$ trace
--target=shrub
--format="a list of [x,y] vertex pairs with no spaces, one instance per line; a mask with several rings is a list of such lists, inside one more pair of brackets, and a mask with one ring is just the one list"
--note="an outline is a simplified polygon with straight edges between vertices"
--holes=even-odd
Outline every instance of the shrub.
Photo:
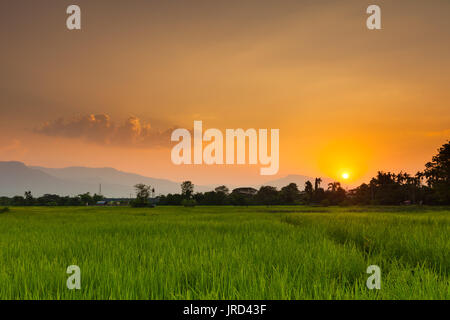
[[350,206],[352,205],[352,202],[348,199],[346,199],[339,203],[339,206],[345,206],[343,207]]
[[140,208],[147,207],[148,204],[144,202],[138,201],[131,201],[130,205],[132,206],[130,207],[136,208]]
[[10,211],[9,207],[3,207],[5,208],[0,208],[0,214],[3,213],[10,212]]
[[186,207],[195,207],[196,203],[197,204],[195,200],[183,199],[185,200],[182,200],[181,204]]
[[146,202],[136,201],[131,201],[130,206],[134,208],[154,208],[155,206],[154,204]]

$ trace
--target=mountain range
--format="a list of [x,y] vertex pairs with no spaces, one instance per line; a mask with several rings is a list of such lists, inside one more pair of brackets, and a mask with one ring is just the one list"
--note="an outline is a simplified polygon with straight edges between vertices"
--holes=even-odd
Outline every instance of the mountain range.
[[[100,192],[100,184],[101,186],[101,193],[107,197],[114,197],[118,198],[129,197],[134,194],[134,190],[133,186],[138,183],[144,183],[155,187],[157,194],[180,193],[180,182],[177,182],[165,179],[158,179],[121,171],[113,168],[93,168],[83,167],[49,168],[33,166],[28,166],[21,162],[12,161],[10,162],[0,162],[0,196],[8,196],[23,195],[25,191],[31,191],[34,196],[39,196],[46,194],[70,195],[72,196],[87,192],[92,194]],[[313,178],[300,175],[290,175],[280,179],[269,181],[263,185],[269,185],[280,188],[292,182],[296,183],[302,190],[307,179],[314,182]],[[203,186],[195,185],[195,191],[203,192],[213,190],[215,186]],[[325,178],[321,185],[325,185],[329,182]],[[257,188],[260,186],[252,186]]]

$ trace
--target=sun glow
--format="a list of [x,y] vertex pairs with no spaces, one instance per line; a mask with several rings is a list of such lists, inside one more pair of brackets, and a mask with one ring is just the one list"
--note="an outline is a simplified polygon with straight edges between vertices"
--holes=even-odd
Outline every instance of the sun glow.
[[332,141],[319,147],[317,154],[318,154],[318,169],[326,176],[337,181],[345,182],[347,184],[352,183],[358,183],[362,177],[364,177],[368,170],[369,165],[372,161],[372,151],[370,145],[356,138],[350,139],[343,138],[341,139]]

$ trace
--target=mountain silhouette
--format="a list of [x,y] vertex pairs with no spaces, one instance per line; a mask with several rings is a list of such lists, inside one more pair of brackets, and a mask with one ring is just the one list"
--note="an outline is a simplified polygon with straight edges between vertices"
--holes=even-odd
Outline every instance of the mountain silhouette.
[[[155,194],[180,193],[180,183],[164,179],[157,179],[120,171],[113,168],[96,168],[80,167],[56,168],[32,167],[27,166],[22,162],[0,162],[0,196],[8,196],[23,195],[25,191],[31,191],[34,196],[40,196],[47,193],[51,194],[66,195],[72,196],[87,192],[93,193],[99,193],[100,183],[102,190],[102,194],[108,197],[127,198],[134,195],[135,191],[133,186],[138,183],[144,183],[150,185],[155,188]],[[196,191],[204,191],[211,189],[203,186],[196,186]]]
[[12,162],[0,162],[0,196],[8,196],[23,195],[25,191],[29,190],[34,191],[38,194],[51,193],[57,193],[58,190],[63,190],[69,193],[73,193],[77,190],[81,190],[82,186],[75,184],[71,184],[66,181],[57,178],[39,170],[31,168],[20,162],[10,161]]

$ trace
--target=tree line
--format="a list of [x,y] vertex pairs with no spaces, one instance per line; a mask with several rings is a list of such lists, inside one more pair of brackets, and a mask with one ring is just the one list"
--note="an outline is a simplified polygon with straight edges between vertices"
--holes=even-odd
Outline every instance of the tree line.
[[352,190],[346,190],[342,187],[340,182],[333,182],[324,187],[321,186],[322,178],[316,178],[313,182],[307,181],[304,187],[304,191],[300,191],[296,184],[292,183],[278,190],[271,186],[263,186],[252,192],[246,192],[241,189],[252,189],[250,188],[239,188],[230,192],[226,186],[217,187],[214,191],[199,193],[194,193],[194,185],[189,181],[182,182],[181,194],[170,194],[158,197],[158,204],[163,205],[289,205],[297,204],[344,205],[389,205],[412,204],[443,205],[450,205],[450,143],[448,142],[438,149],[438,153],[425,165],[425,169],[413,175],[403,172],[398,173],[384,172],[378,172],[376,176],[372,178],[368,184],[364,183]]
[[93,205],[100,201],[106,200],[104,196],[96,194],[92,195],[88,192],[80,195],[71,197],[69,196],[61,196],[54,194],[46,194],[40,197],[33,197],[31,191],[26,191],[24,196],[15,196],[11,198],[5,197],[0,197],[0,206],[80,206]]
[[[298,184],[292,183],[280,189],[270,186],[262,186],[258,190],[251,188],[238,188],[231,191],[225,186],[216,187],[214,191],[194,193],[194,184],[188,180],[181,184],[181,193],[164,195],[154,197],[155,189],[150,186],[143,184],[136,184],[136,198],[128,203],[133,207],[146,207],[156,205],[182,205],[186,206],[207,205],[307,205],[315,204],[324,205],[392,205],[409,204],[450,205],[450,143],[446,142],[439,150],[437,154],[425,165],[425,169],[413,175],[406,173],[379,172],[368,183],[364,183],[352,190],[345,190],[339,182],[334,182],[322,187],[322,178],[316,178],[313,182],[307,181],[304,186],[304,190],[300,192]],[[47,194],[38,198],[34,198],[29,190],[23,196],[7,197],[0,197],[0,206],[71,206],[94,205],[106,199],[101,195],[87,193],[72,197]]]

